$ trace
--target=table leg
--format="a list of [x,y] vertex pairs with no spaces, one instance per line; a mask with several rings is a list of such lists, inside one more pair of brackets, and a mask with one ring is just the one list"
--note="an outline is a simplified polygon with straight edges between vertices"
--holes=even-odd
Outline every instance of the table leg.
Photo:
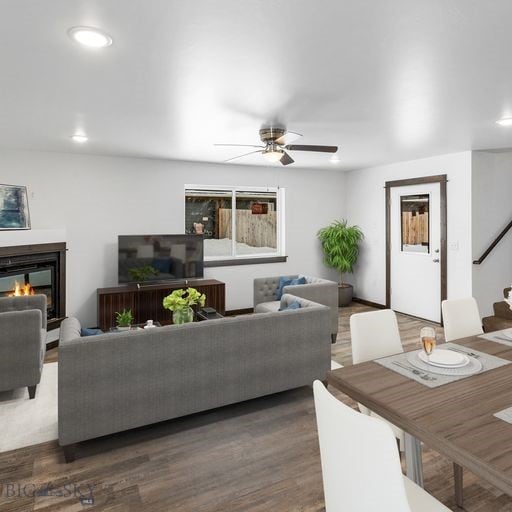
[[407,477],[421,487],[423,487],[423,476],[422,457],[421,442],[416,438],[405,432],[405,447],[406,469]]
[[455,498],[455,501],[458,507],[463,508],[463,468],[455,463],[453,464],[454,472]]

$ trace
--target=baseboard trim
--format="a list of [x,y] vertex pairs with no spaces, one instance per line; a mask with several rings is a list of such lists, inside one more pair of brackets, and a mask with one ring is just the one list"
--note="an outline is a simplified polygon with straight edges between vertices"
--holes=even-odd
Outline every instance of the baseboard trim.
[[359,298],[355,297],[351,300],[354,302],[379,309],[387,309],[385,305],[378,303]]
[[249,314],[254,312],[253,308],[244,308],[246,309],[241,309],[226,311],[225,316],[234,316],[238,315]]

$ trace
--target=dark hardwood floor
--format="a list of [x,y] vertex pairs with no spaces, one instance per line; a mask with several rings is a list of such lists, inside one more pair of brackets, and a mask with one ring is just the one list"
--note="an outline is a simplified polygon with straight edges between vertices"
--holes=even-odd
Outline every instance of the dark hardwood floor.
[[[78,458],[73,464],[65,464],[61,450],[55,441],[0,454],[0,511],[79,511],[84,510],[107,511],[249,512],[324,511],[321,473],[311,388],[295,390],[80,444],[77,451]],[[425,446],[424,455],[425,487],[453,510],[460,510],[454,505],[451,462]],[[465,509],[471,512],[512,511],[512,499],[467,472],[465,476]],[[351,364],[348,318],[352,312],[372,309],[359,305],[341,310],[340,319],[341,330],[337,342],[332,348],[333,358],[343,364]],[[419,329],[423,322],[400,315],[399,324],[404,343],[415,343]],[[91,487],[94,505],[81,504],[79,497],[89,498]],[[59,352],[56,348],[47,354],[47,361],[57,360]],[[336,393],[341,400],[355,407],[352,401],[340,393]],[[49,496],[34,494],[34,490],[43,491],[49,490]]]

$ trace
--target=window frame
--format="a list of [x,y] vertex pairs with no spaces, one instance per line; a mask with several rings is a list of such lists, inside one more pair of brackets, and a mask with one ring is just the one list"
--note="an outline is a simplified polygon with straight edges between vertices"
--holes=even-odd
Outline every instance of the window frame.
[[[230,255],[216,256],[210,256],[204,255],[204,259],[205,267],[266,263],[284,262],[288,259],[285,253],[285,189],[281,187],[226,186],[218,185],[184,184],[183,209],[183,223],[185,228],[186,214],[187,192],[195,190],[200,191],[220,191],[231,192],[232,196],[231,208],[232,212],[231,217],[231,224],[232,242]],[[276,232],[277,248],[276,252],[241,255],[236,255],[236,217],[237,193],[262,193],[276,193]]]

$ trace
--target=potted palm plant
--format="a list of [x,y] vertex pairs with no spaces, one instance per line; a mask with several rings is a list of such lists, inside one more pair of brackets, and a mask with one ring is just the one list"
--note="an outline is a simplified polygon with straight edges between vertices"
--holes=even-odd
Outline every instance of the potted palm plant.
[[353,289],[352,285],[343,282],[343,273],[352,273],[359,254],[359,244],[364,237],[363,233],[358,226],[348,226],[346,220],[335,221],[318,232],[318,237],[321,242],[324,255],[324,264],[335,269],[340,273],[340,281],[338,290],[339,306],[344,307],[350,305],[353,295]]

